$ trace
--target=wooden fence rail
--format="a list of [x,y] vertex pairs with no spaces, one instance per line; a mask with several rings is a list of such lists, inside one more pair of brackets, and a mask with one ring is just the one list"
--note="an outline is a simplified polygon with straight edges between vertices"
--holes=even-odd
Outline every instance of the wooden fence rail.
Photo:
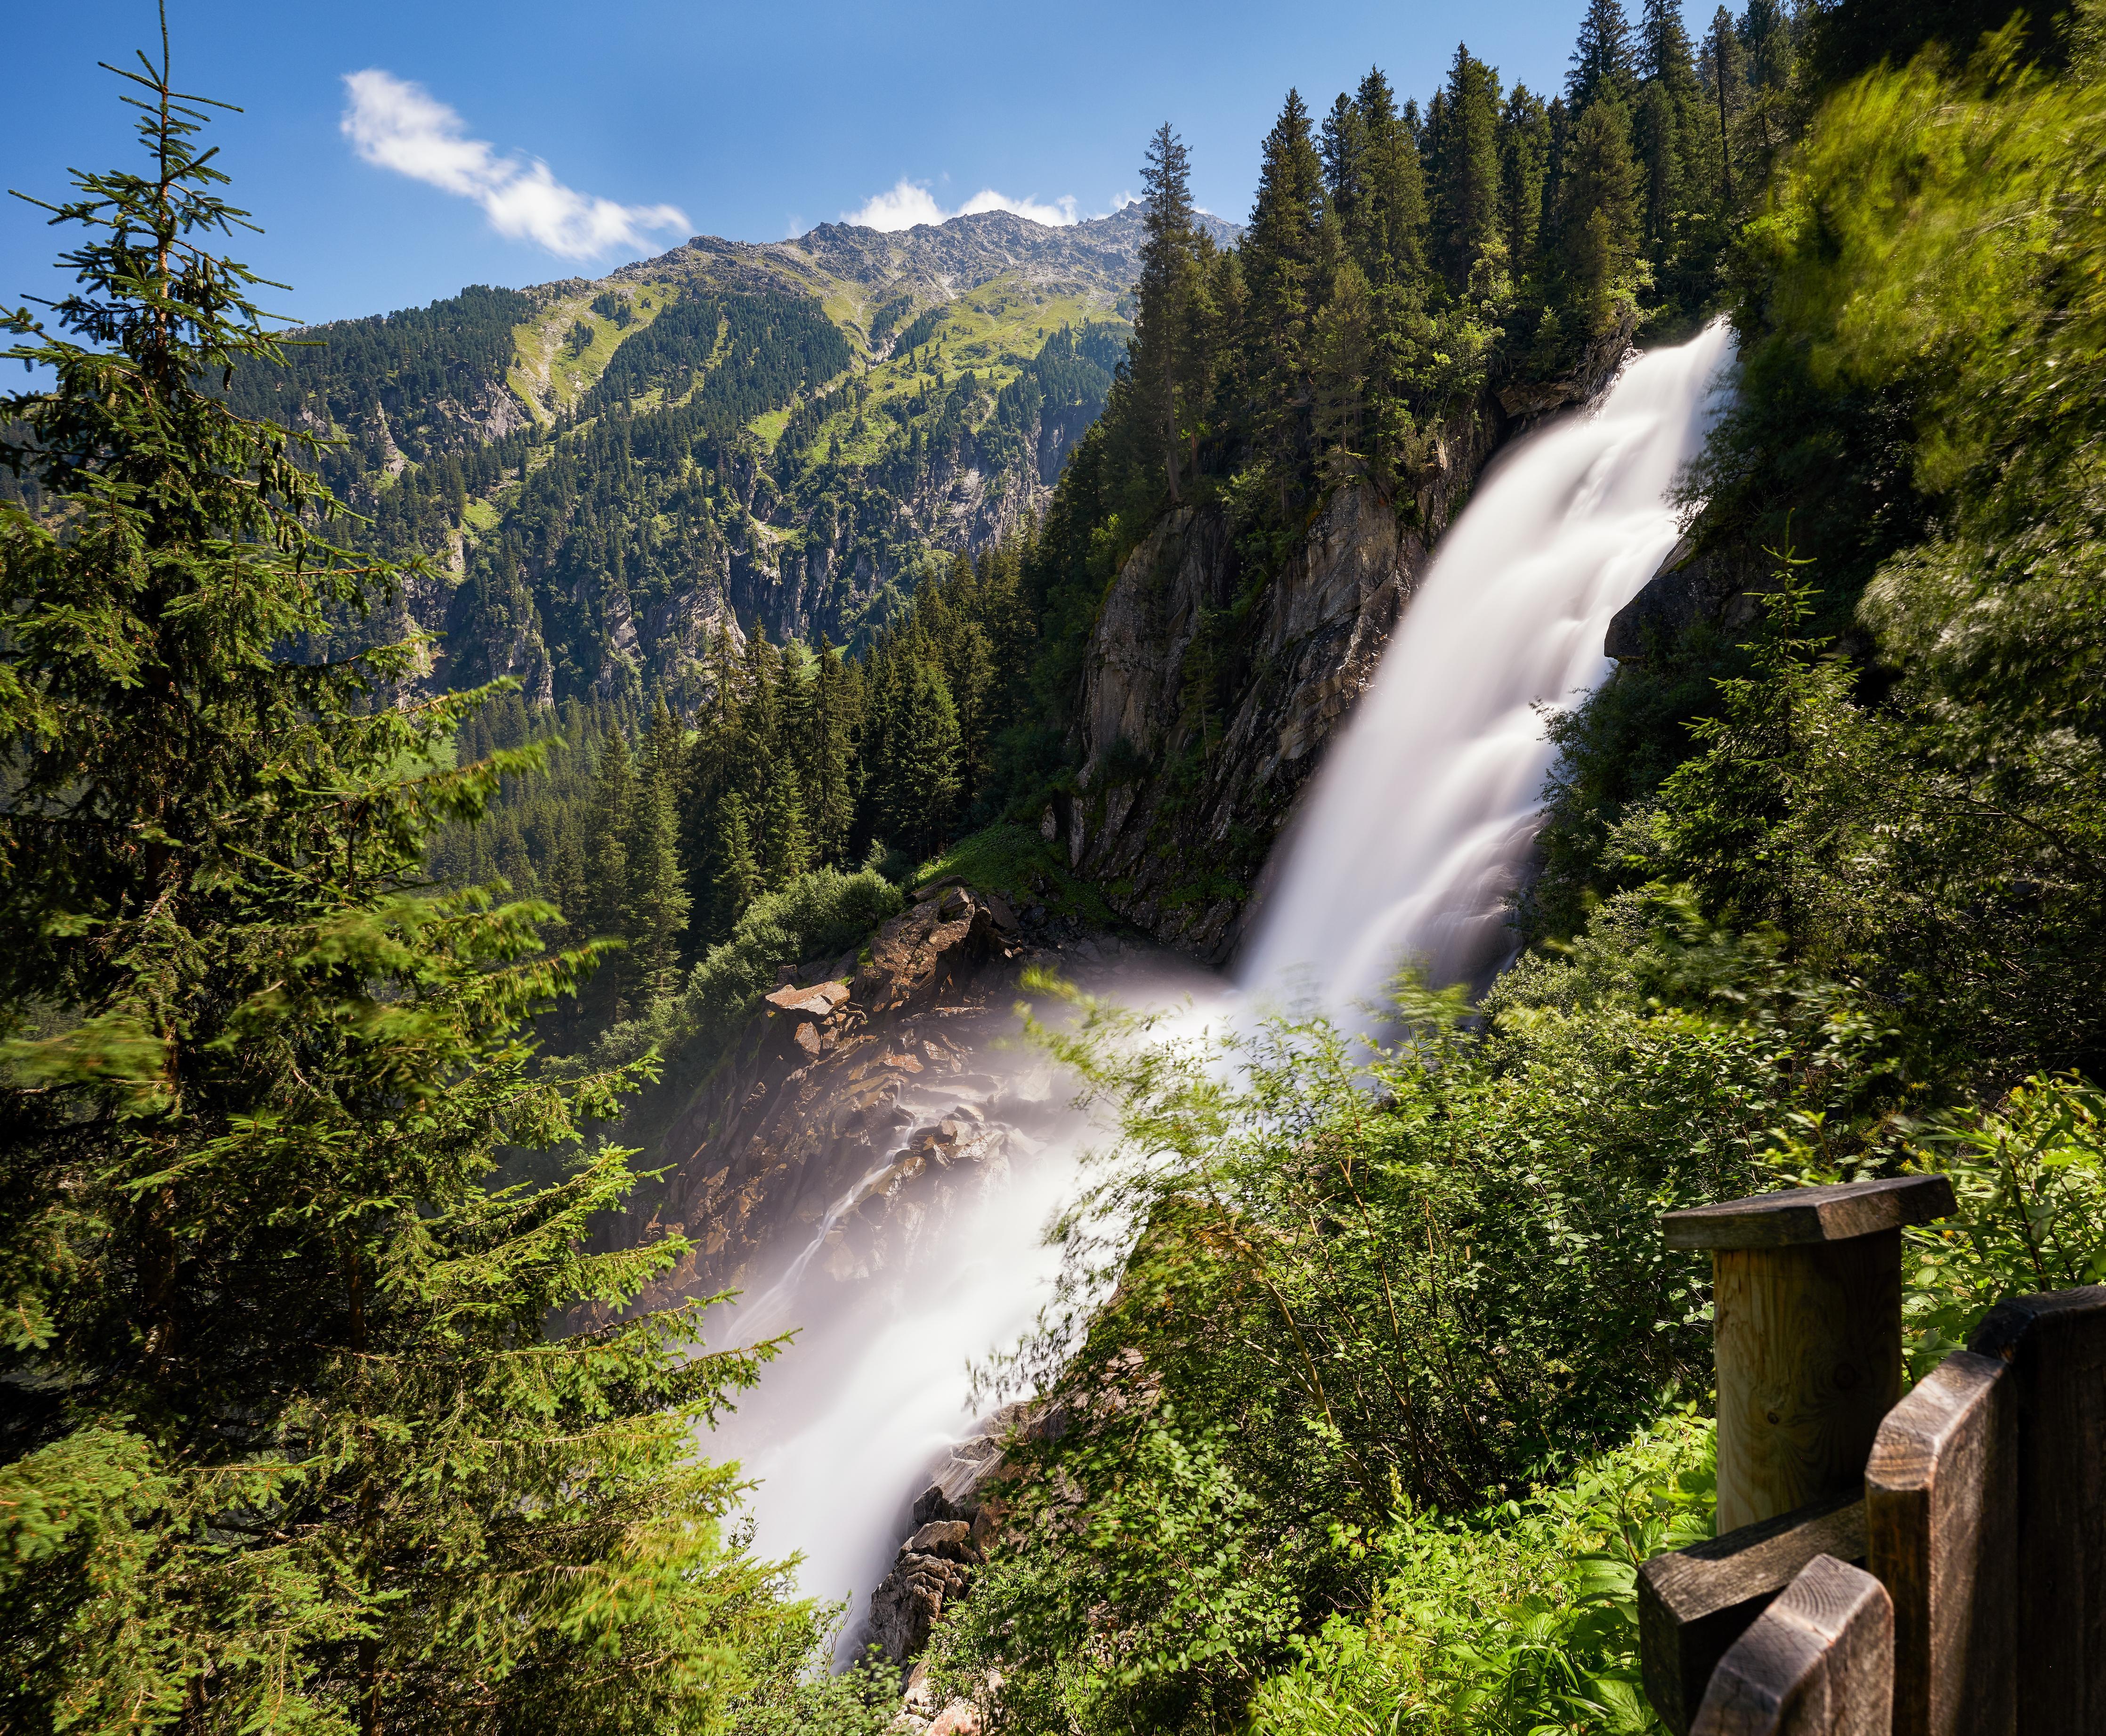
[[2106,1736],[2106,1285],[2015,1299],[2000,1305],[1961,1350],[1902,1397],[1899,1230],[1951,1213],[1949,1183],[1930,1177],[1790,1191],[1671,1214],[1663,1221],[1670,1246],[1713,1250],[1718,1395],[1720,1536],[1647,1562],[1639,1574],[1641,1649],[1647,1695],[1665,1724],[1687,1736]]

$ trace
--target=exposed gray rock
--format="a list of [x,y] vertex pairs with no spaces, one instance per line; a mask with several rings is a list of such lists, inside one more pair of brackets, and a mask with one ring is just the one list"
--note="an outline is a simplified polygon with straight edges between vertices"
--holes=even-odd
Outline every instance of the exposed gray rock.
[[1718,621],[1731,628],[1744,626],[1754,617],[1748,596],[1754,590],[1745,574],[1722,555],[1696,551],[1685,537],[1669,553],[1654,576],[1611,619],[1605,638],[1604,653],[1623,662],[1642,661],[1651,646],[1669,647],[1700,622]]
[[970,1580],[966,1565],[949,1559],[902,1550],[888,1577],[872,1595],[871,1635],[893,1664],[903,1664],[923,1649],[946,1604],[963,1593]]

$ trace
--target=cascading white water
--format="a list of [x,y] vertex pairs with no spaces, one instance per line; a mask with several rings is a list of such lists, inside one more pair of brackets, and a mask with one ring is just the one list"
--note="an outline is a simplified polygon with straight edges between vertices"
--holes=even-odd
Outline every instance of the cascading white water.
[[1611,667],[1602,649],[1608,621],[1656,572],[1679,535],[1671,488],[1705,440],[1732,341],[1723,321],[1689,343],[1633,361],[1595,410],[1536,433],[1495,464],[1442,540],[1342,738],[1329,747],[1237,974],[1244,987],[1274,996],[1314,996],[1335,1015],[1376,995],[1401,962],[1420,961],[1435,984],[1482,979],[1509,949],[1506,900],[1528,864],[1544,780],[1554,758],[1539,707],[1571,702],[1598,684]]
[[[1701,443],[1730,340],[1723,326],[1633,362],[1596,410],[1539,432],[1498,464],[1445,536],[1344,738],[1330,749],[1239,976],[1266,993],[1306,985],[1335,1010],[1377,991],[1401,953],[1424,955],[1439,981],[1481,974],[1507,949],[1503,898],[1526,864],[1551,751],[1536,705],[1571,698],[1604,675],[1606,621],[1651,575],[1678,535],[1669,490]],[[770,1555],[802,1552],[801,1588],[811,1595],[864,1600],[888,1568],[919,1478],[966,1427],[967,1361],[1015,1339],[1047,1298],[1059,1264],[1040,1231],[1075,1181],[1077,1150],[1089,1132],[1029,1055],[985,1069],[996,1083],[982,1102],[1018,1131],[1017,1156],[917,1257],[914,1266],[862,1288],[849,1306],[811,1273],[814,1256],[882,1169],[842,1195],[754,1302],[732,1311],[731,1335],[746,1343],[795,1323],[805,1330],[708,1447],[761,1481],[753,1500],[759,1549]],[[1162,961],[1093,987],[1131,1002],[1187,997],[1194,1025],[1220,1004],[1219,985],[1192,972],[1167,978]]]

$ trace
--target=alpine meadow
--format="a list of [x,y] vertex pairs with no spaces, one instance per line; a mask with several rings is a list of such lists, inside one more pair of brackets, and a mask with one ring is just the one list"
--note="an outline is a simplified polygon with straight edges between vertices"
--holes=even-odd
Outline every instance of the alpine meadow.
[[[0,310],[17,375],[0,408],[0,1731],[779,1736],[1585,1736],[2078,1732],[2106,1711],[2106,1664],[2037,1662],[2106,1602],[2106,1336],[1997,1352],[2041,1309],[2106,1335],[2106,0],[1752,0],[1702,19],[1674,0],[1566,0],[1561,85],[1535,91],[1460,45],[1427,90],[1372,67],[1333,98],[1285,92],[1234,221],[1201,209],[1195,150],[1155,95],[1111,214],[983,193],[948,217],[925,183],[777,241],[693,238],[615,268],[317,325],[289,322],[216,132],[269,88],[187,93],[198,0],[105,79],[137,137],[123,165],[23,191],[65,288]],[[1887,1445],[2003,1358],[2023,1397],[1920,1542],[1883,1507]],[[363,72],[428,106],[443,170],[374,164],[481,200],[500,234],[529,194],[636,236],[681,213],[576,195],[537,159],[500,159],[423,90]],[[1877,1228],[1886,1299],[1754,1316],[1732,1283],[1775,1241],[1840,1272]],[[1799,1433],[1781,1361],[1750,1398],[1737,1348],[1893,1333],[1901,1333],[1862,1441],[1839,1419],[1884,1376],[1853,1348]],[[1843,1478],[1751,1509],[1748,1416],[1839,1459]],[[1799,1614],[1817,1571],[1856,1577],[1876,1641]],[[1682,1622],[1672,1568],[1776,1576]],[[800,102],[880,104],[816,57]],[[1895,1568],[1969,1523],[1963,1566]],[[1365,63],[1343,14],[1294,28]]]

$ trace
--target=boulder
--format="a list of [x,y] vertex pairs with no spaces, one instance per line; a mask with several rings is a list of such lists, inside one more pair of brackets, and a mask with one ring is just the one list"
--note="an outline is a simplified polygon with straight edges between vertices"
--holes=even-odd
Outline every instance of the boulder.
[[1669,646],[1699,622],[1721,620],[1745,588],[1741,577],[1721,557],[1696,552],[1685,537],[1669,553],[1654,576],[1611,619],[1605,638],[1604,653],[1622,662],[1642,660],[1649,641]]
[[947,1601],[963,1594],[968,1582],[967,1568],[961,1563],[903,1550],[888,1576],[872,1595],[871,1608],[872,1635],[894,1665],[903,1664],[923,1649]]
[[830,1015],[849,999],[850,991],[846,982],[829,981],[807,988],[786,984],[764,997],[765,1003],[780,1011],[804,1014],[822,1019]]
[[970,1525],[961,1520],[939,1519],[920,1526],[903,1546],[903,1553],[930,1555],[972,1564],[976,1563],[978,1552],[970,1548]]

